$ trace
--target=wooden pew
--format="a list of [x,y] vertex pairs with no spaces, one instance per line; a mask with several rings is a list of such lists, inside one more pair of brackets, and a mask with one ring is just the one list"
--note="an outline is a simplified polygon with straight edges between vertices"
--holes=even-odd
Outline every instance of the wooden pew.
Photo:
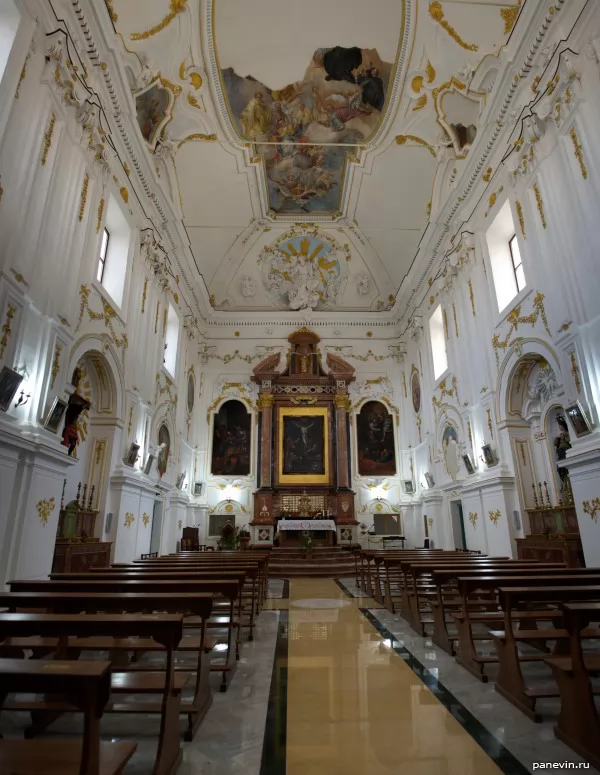
[[[521,669],[522,656],[517,646],[524,642],[541,646],[543,651],[537,655],[537,660],[547,660],[546,641],[555,641],[554,655],[567,654],[569,633],[563,626],[563,612],[557,607],[561,601],[600,601],[600,576],[589,576],[590,585],[578,581],[576,586],[564,582],[562,577],[554,580],[553,585],[541,587],[523,585],[519,587],[499,587],[499,601],[504,613],[504,629],[491,631],[499,658],[499,668],[495,689],[534,721],[539,721],[540,717],[536,710],[537,699],[560,696],[558,689],[552,687],[540,689],[528,687]],[[515,615],[519,614],[525,604],[539,608],[548,603],[553,604],[552,611],[541,611],[539,620],[550,619],[554,626],[541,629],[514,629]],[[585,630],[579,632],[579,638],[600,638],[600,630]]]
[[[125,612],[152,614],[156,611],[200,617],[200,637],[183,638],[177,649],[197,654],[196,676],[193,699],[181,704],[180,713],[187,716],[188,724],[184,739],[191,740],[212,702],[212,694],[209,681],[209,662],[204,656],[205,629],[204,622],[211,616],[213,595],[204,593],[121,593],[49,592],[22,592],[0,593],[0,606],[11,612],[42,609],[49,613],[73,614],[102,612],[116,614]],[[120,643],[111,637],[105,641],[86,644],[89,649],[96,644],[97,650],[133,652],[137,650],[163,652],[165,648],[149,639],[127,640]],[[148,692],[156,688],[157,680],[147,677],[141,672],[122,673],[118,690],[124,693]],[[144,703],[142,712],[161,713],[161,705]],[[123,712],[123,705],[110,707],[113,712]],[[184,677],[176,679],[179,684]]]
[[[206,624],[209,629],[221,628],[227,631],[226,642],[225,663],[211,666],[212,671],[222,673],[221,691],[226,691],[236,669],[239,657],[241,608],[236,617],[235,604],[239,603],[243,580],[237,579],[219,578],[216,573],[214,578],[199,580],[186,579],[177,581],[149,579],[137,580],[108,580],[102,579],[87,581],[17,580],[7,582],[13,592],[68,592],[75,589],[80,592],[88,592],[111,593],[117,595],[124,593],[182,593],[189,592],[206,593],[211,595],[222,595],[228,602],[228,613],[213,615]],[[193,618],[186,622],[186,626],[202,626],[203,621]]]
[[0,709],[9,693],[62,693],[66,698],[70,706],[76,708],[84,714],[84,728],[82,740],[67,739],[34,741],[0,739],[0,773],[8,775],[119,775],[138,746],[133,742],[100,742],[99,730],[100,722],[110,691],[110,663],[104,661],[78,662],[0,659]]
[[[494,562],[468,565],[464,564],[441,564],[431,569],[432,580],[431,587],[433,591],[427,602],[433,615],[433,627],[432,638],[434,643],[449,653],[454,654],[453,642],[458,640],[457,633],[448,631],[448,623],[453,621],[453,614],[461,611],[462,601],[455,584],[460,576],[495,575],[504,576],[521,575],[526,576],[565,570],[565,563],[541,563],[536,561],[502,560]],[[486,601],[494,605],[496,601],[495,591],[491,591],[487,597],[477,599],[472,605],[480,611]],[[473,636],[475,641],[479,636]]]
[[380,596],[383,603],[383,592],[381,579],[378,580],[378,568],[384,558],[417,559],[421,558],[426,559],[431,557],[446,556],[454,557],[458,554],[454,551],[440,550],[431,550],[418,549],[414,550],[363,550],[360,552],[361,562],[361,587],[367,596],[377,599],[376,595]]
[[[145,580],[166,581],[177,581],[184,582],[188,579],[198,581],[216,579],[235,579],[240,581],[242,585],[249,575],[251,579],[251,592],[247,595],[243,592],[239,599],[238,612],[242,615],[241,622],[242,627],[248,630],[248,639],[253,641],[254,635],[256,599],[257,591],[254,583],[256,579],[256,568],[239,568],[232,566],[224,570],[196,569],[184,570],[180,568],[170,570],[162,568],[158,570],[133,568],[129,570],[108,568],[98,569],[103,572],[59,573],[50,574],[50,580],[60,582],[89,582],[106,580],[115,581],[141,581]],[[229,603],[214,601],[213,612],[221,611]],[[250,600],[250,605],[243,605],[246,600]]]
[[[457,579],[458,592],[461,599],[461,612],[451,614],[456,624],[458,639],[456,654],[456,661],[481,681],[487,682],[488,678],[485,674],[485,665],[498,662],[498,655],[480,655],[477,650],[473,636],[473,625],[482,625],[493,628],[499,622],[503,621],[504,613],[498,610],[497,594],[500,587],[542,587],[556,584],[559,575],[561,585],[577,586],[579,584],[600,584],[600,569],[563,568],[554,570],[553,575],[523,574],[508,576],[491,574],[482,575],[462,576]],[[540,617],[538,612],[520,611],[512,616],[527,623],[529,628],[536,627]],[[479,606],[479,610],[472,610],[478,605],[474,597],[481,596],[483,592],[485,601]],[[548,612],[547,616],[552,620],[552,612]]]
[[600,671],[600,654],[583,652],[581,637],[591,623],[600,624],[600,603],[569,603],[562,606],[564,626],[569,635],[569,656],[553,657],[545,659],[552,669],[560,691],[561,707],[558,722],[554,729],[556,737],[573,749],[596,769],[600,769],[600,722],[594,699],[595,692],[590,679],[590,671]]

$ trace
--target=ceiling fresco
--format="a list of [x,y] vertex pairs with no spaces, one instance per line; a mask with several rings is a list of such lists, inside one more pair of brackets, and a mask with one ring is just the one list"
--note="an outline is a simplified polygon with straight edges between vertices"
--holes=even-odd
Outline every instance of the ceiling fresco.
[[241,77],[231,68],[221,69],[221,80],[231,118],[241,139],[254,142],[255,154],[261,157],[267,179],[269,209],[278,214],[311,213],[327,216],[339,211],[347,157],[355,151],[358,144],[367,142],[375,132],[386,104],[386,97],[393,65],[382,61],[376,50],[335,46],[327,49],[317,49],[301,79],[280,89],[271,89],[251,76]]
[[506,43],[526,0],[370,0],[368,4],[356,0],[156,0],[104,0],[131,89],[131,114],[137,120],[158,185],[167,193],[179,215],[199,285],[214,309],[224,312],[304,311],[385,313],[396,303],[397,295],[415,274],[412,270],[430,226],[434,227],[487,123],[487,100],[510,55]]

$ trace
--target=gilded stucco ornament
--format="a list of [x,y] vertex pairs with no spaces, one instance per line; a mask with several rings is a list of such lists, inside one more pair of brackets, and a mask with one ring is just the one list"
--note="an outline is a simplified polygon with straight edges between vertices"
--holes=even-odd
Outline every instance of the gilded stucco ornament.
[[478,516],[477,512],[469,512],[469,521],[475,530],[477,524]]
[[135,520],[133,513],[129,512],[128,511],[125,515],[124,524],[128,529],[132,526]]
[[453,26],[449,24],[445,17],[441,2],[434,0],[429,4],[429,14],[434,21],[438,23],[461,48],[471,51],[478,51],[479,49],[478,45],[474,44],[469,44],[465,42]]
[[48,125],[45,133],[43,139],[42,151],[40,161],[41,165],[45,166],[50,148],[52,143],[52,139],[56,122],[56,118],[53,112],[51,114]]
[[96,312],[89,308],[90,287],[86,285],[81,285],[79,294],[80,296],[80,306],[78,322],[75,331],[78,331],[82,323],[84,313],[87,312],[89,321],[102,321],[116,347],[121,350],[123,365],[125,362],[125,354],[128,347],[128,335],[124,331],[120,337],[116,332],[114,321],[119,319],[116,312],[106,299],[100,296],[103,308],[102,312]]
[[589,516],[593,523],[597,523],[600,512],[600,498],[597,497],[592,499],[582,501],[583,512]]
[[498,523],[501,517],[501,511],[499,510],[490,510],[488,513],[490,521],[496,526]]
[[179,14],[186,10],[187,0],[170,0],[169,11],[161,21],[149,29],[142,32],[132,33],[130,37],[132,41],[139,41],[146,40],[156,35],[166,28]]
[[492,346],[494,350],[498,368],[500,368],[498,350],[505,351],[511,342],[513,333],[518,330],[519,326],[525,324],[535,326],[540,317],[548,334],[551,337],[543,302],[545,296],[540,291],[534,296],[532,312],[526,316],[521,315],[522,304],[515,307],[507,317],[506,321],[510,326],[505,338],[500,340],[500,334],[495,334],[492,339]]
[[60,343],[56,343],[55,346],[52,364],[51,372],[51,376],[50,389],[52,390],[54,387],[56,379],[60,370],[60,358],[62,350],[62,346]]
[[48,522],[49,518],[53,512],[55,508],[56,504],[55,498],[51,497],[50,499],[43,499],[39,501],[36,505],[36,509],[41,523],[44,527]]
[[0,340],[0,359],[2,359],[6,350],[12,330],[12,322],[16,312],[16,307],[8,303],[6,315],[1,331],[2,337]]

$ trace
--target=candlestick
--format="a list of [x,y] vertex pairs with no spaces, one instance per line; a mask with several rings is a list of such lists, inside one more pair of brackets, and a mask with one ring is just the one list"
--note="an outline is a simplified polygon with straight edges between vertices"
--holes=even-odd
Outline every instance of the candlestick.
[[62,490],[60,506],[60,510],[63,510],[64,506],[64,496],[66,485],[66,477],[63,482],[63,486]]
[[547,505],[550,509],[552,505],[550,499],[547,483],[548,482],[544,481],[544,485],[546,497]]
[[534,497],[535,509],[539,508],[539,506],[536,488],[535,483],[532,483],[532,485]]
[[94,492],[95,490],[95,485],[92,485],[91,487],[88,505],[88,509],[92,510]]
[[81,487],[81,482],[79,482],[77,491],[76,500],[77,505],[79,506],[80,495]]

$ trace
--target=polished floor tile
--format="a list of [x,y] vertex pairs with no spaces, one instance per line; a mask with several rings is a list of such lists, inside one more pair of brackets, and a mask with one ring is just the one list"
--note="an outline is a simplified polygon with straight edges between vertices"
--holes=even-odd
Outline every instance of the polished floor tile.
[[291,579],[288,632],[287,719],[286,775],[380,775],[403,772],[419,775],[471,773],[479,775],[495,774],[501,771],[493,761],[360,612],[357,599],[350,599],[332,579]]

